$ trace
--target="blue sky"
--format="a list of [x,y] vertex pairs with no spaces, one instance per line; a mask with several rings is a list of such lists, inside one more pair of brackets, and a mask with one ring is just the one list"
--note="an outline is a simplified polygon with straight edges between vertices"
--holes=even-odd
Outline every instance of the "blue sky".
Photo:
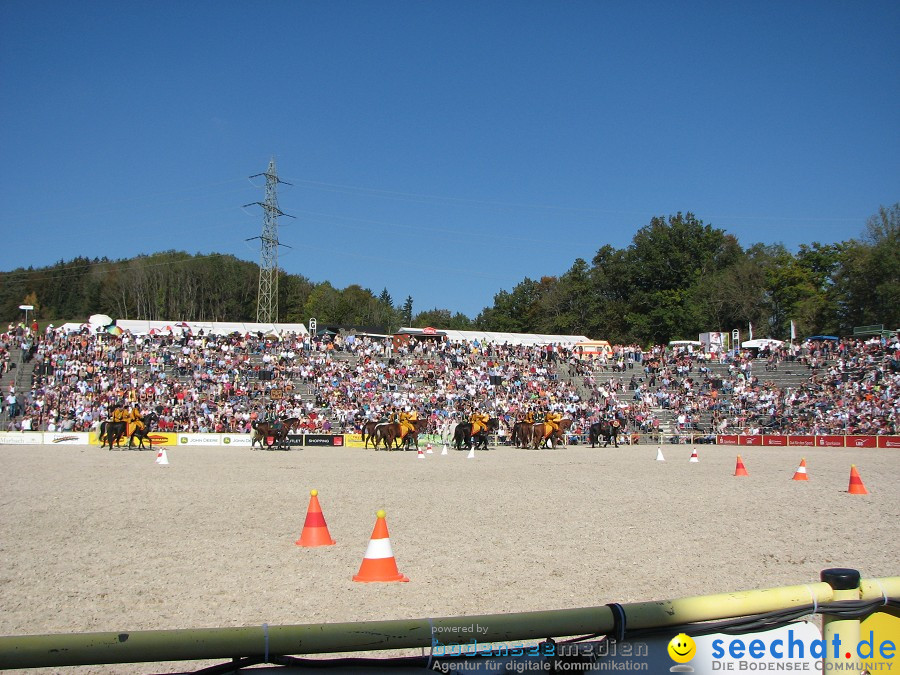
[[782,242],[793,251],[800,243],[839,241],[861,236],[867,217],[900,199],[900,2],[780,2],[728,3],[271,1],[245,2],[6,2],[0,3],[0,222],[0,270],[46,265],[78,256],[121,258],[173,249],[197,253],[221,252],[258,262],[262,212],[242,205],[265,198],[260,174],[274,155],[280,177],[279,206],[297,219],[281,219],[279,264],[287,271],[343,288],[351,284],[390,292],[398,305],[411,294],[415,312],[441,307],[473,316],[524,278],[560,274],[607,243],[622,249],[651,217],[686,211],[737,236],[743,245]]

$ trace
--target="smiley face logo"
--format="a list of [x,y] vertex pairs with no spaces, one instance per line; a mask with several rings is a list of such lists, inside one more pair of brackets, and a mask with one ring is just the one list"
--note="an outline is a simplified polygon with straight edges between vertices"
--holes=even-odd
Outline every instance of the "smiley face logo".
[[677,663],[685,663],[691,660],[696,653],[696,645],[693,639],[685,633],[680,633],[669,642],[668,647],[668,652],[671,659]]

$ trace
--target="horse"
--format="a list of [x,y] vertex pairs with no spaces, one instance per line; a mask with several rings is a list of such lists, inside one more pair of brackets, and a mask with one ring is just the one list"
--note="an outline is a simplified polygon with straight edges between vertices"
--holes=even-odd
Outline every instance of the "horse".
[[407,450],[411,449],[411,445],[414,441],[416,450],[418,450],[418,434],[426,429],[427,425],[427,419],[421,419],[414,422],[414,428],[402,438],[402,428],[401,424],[395,422],[378,424],[375,428],[374,435],[374,442],[377,450],[379,443],[384,443],[385,449],[390,450],[401,448]]
[[111,451],[114,443],[119,448],[121,440],[125,438],[127,434],[127,421],[104,421],[100,423],[99,438],[101,447],[105,447],[107,441]]
[[455,430],[458,425],[458,423],[452,419],[447,419],[440,428],[441,441],[443,445],[449,445],[453,442]]
[[473,449],[473,438],[474,440],[474,448],[483,447],[484,450],[488,450],[488,437],[490,432],[496,431],[499,427],[499,418],[493,417],[488,420],[486,429],[474,435],[472,433],[473,426],[470,422],[459,423],[454,430],[453,443],[456,450],[461,450],[464,443],[467,450]]
[[511,440],[514,446],[518,448],[527,448],[531,443],[533,429],[534,423],[529,423],[520,420],[514,423],[511,430]]
[[573,425],[573,418],[566,417],[558,422],[559,429],[555,432],[548,423],[536,423],[526,430],[526,433],[530,432],[530,444],[533,449],[538,449],[549,446],[554,448],[560,445],[565,446],[565,431]]
[[144,428],[140,429],[136,427],[129,437],[128,448],[132,448],[134,439],[137,438],[139,442],[138,449],[140,450],[144,449],[144,441],[148,440],[152,451],[152,439],[150,436],[153,426],[157,424],[159,419],[157,413],[149,413],[144,419]]
[[589,438],[591,443],[591,447],[595,448],[595,442],[598,446],[601,435],[604,439],[604,448],[608,446],[611,438],[613,440],[616,448],[618,448],[618,435],[621,429],[619,420],[605,421],[591,424],[589,428]]
[[[272,422],[251,422],[251,427],[253,432],[251,442],[251,449],[255,442],[259,441],[261,448],[265,445],[270,448],[276,447],[283,450],[288,450],[287,439],[288,434],[296,428],[300,420],[294,417]],[[270,436],[273,440],[271,444],[267,444],[267,440]]]
[[361,433],[362,439],[364,442],[364,448],[368,448],[368,442],[373,441],[373,447],[377,447],[377,443],[375,440],[375,430],[379,424],[384,424],[387,422],[366,421],[362,427]]

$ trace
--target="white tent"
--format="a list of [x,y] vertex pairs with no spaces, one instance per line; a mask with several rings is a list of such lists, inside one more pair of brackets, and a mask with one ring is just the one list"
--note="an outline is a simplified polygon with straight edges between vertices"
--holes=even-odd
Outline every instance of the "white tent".
[[[228,335],[235,332],[243,335],[249,333],[277,334],[283,336],[290,333],[305,335],[309,332],[304,324],[272,323],[250,323],[234,322],[164,321],[131,320],[119,319],[114,323],[124,331],[128,331],[134,335],[156,334],[160,333],[181,336],[185,330],[189,330],[191,334],[196,335],[202,330],[205,334],[222,335]],[[73,330],[80,330],[81,324],[66,324],[62,329]]]
[[741,346],[744,348],[758,349],[779,347],[784,344],[784,341],[767,338],[763,338],[759,339],[756,339],[744,341]]

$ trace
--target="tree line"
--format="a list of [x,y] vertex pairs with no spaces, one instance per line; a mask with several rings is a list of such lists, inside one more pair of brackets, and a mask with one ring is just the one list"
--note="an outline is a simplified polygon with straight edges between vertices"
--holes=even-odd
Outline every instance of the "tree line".
[[[525,278],[509,291],[502,291],[474,318],[439,307],[414,314],[412,296],[397,304],[385,288],[379,295],[356,284],[337,290],[327,281],[315,283],[303,276],[279,272],[278,301],[280,322],[304,322],[315,316],[320,325],[361,325],[392,331],[402,325],[508,332],[584,335],[617,343],[659,343],[674,339],[695,339],[700,332],[743,329],[751,322],[757,337],[788,338],[792,320],[799,336],[817,334],[849,335],[855,325],[882,324],[891,329],[900,327],[900,207],[898,203],[870,217],[860,237],[834,244],[804,243],[794,254],[781,244],[741,246],[733,235],[704,223],[689,212],[655,218],[639,229],[626,249],[603,245],[589,261],[579,257],[563,275]],[[0,314],[10,322],[23,316],[18,305],[33,304],[35,318],[83,318],[97,312],[126,320],[255,321],[259,265],[227,255],[193,255],[169,251],[122,260],[77,258],[42,268],[21,268],[0,274]]]

